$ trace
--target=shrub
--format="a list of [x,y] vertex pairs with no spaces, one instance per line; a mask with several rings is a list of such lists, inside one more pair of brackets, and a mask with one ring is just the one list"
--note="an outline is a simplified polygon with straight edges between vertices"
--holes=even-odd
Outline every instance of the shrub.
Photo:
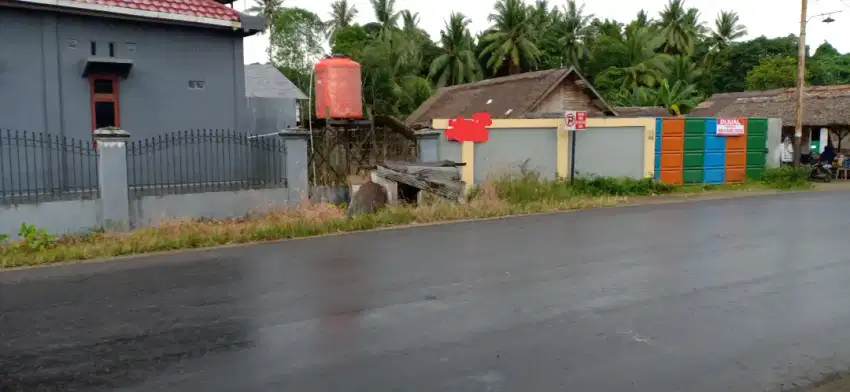
[[572,185],[576,192],[583,195],[592,196],[644,196],[670,193],[675,189],[675,185],[660,183],[651,178],[646,178],[638,180],[630,178],[596,177],[584,177],[575,179]]
[[[575,178],[572,183],[567,179],[561,178],[554,180],[544,179],[538,172],[524,172],[517,175],[507,175],[491,181],[497,192],[499,197],[512,204],[522,204],[543,201],[559,201],[566,200],[580,196],[596,197],[605,196],[644,196],[670,193],[675,189],[674,185],[659,183],[650,178],[638,180],[630,178],[592,177],[585,177]],[[469,196],[473,198],[477,197],[481,187],[476,187]]]
[[784,166],[777,168],[769,168],[764,171],[762,178],[763,182],[770,187],[783,190],[810,187],[808,180],[812,169],[808,166],[795,167],[791,166]]
[[33,252],[42,251],[52,247],[55,245],[57,237],[53,234],[49,234],[44,228],[38,228],[34,225],[25,223],[22,223],[18,235],[22,239],[14,243],[14,247],[22,248],[27,251]]

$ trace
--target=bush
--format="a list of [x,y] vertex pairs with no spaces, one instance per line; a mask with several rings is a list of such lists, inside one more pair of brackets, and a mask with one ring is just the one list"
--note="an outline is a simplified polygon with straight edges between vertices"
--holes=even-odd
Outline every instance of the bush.
[[767,185],[773,188],[784,190],[798,188],[805,188],[810,186],[808,181],[812,168],[808,166],[795,167],[791,166],[785,166],[777,168],[769,168],[765,170],[762,177],[762,181]]
[[[675,189],[674,185],[659,183],[650,178],[638,180],[627,178],[595,177],[585,177],[575,178],[571,184],[569,179],[546,180],[538,172],[525,172],[517,175],[508,175],[491,181],[501,199],[513,204],[521,204],[544,201],[545,202],[566,200],[580,196],[594,197],[607,196],[644,196],[670,193]],[[481,187],[476,187],[470,195],[473,198],[477,197]]]
[[592,177],[576,178],[572,186],[579,194],[590,196],[600,196],[604,195],[613,196],[644,196],[670,193],[675,189],[675,185],[660,183],[651,178],[647,178],[638,180],[630,178]]

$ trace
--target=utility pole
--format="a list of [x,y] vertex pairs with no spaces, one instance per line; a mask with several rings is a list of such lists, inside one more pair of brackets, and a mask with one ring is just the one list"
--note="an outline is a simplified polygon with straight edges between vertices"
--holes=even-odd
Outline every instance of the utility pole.
[[805,39],[807,19],[807,6],[808,0],[801,0],[802,4],[801,8],[800,29],[798,50],[797,91],[796,116],[794,138],[794,160],[795,166],[800,166],[801,149],[802,141],[803,115],[803,106],[805,79],[805,71],[806,49]]

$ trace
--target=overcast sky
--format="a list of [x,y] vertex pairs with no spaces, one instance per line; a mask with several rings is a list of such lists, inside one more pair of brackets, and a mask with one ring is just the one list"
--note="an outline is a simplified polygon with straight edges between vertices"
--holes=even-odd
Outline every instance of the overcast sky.
[[[716,14],[722,10],[736,10],[742,22],[748,29],[750,38],[764,35],[770,37],[799,34],[800,0],[687,0],[686,5],[702,10],[702,20],[712,27]],[[485,29],[488,25],[487,17],[492,9],[493,0],[396,0],[396,10],[408,9],[419,13],[420,25],[436,39],[444,25],[444,21],[452,11],[460,11],[472,20],[471,28],[475,32]],[[827,24],[821,23],[822,17],[813,18],[807,28],[807,44],[814,48],[827,40],[843,53],[850,52],[850,0],[809,0],[809,15],[838,11],[845,11],[832,15],[836,23]],[[640,9],[644,9],[654,16],[664,7],[668,0],[586,0],[585,11],[601,18],[612,18],[621,22],[631,21]],[[246,63],[265,62],[268,37],[256,35],[245,39],[244,50]],[[316,13],[325,20],[329,17],[331,0],[284,0],[284,6],[304,8]],[[358,22],[363,24],[375,21],[369,0],[349,0],[359,9]],[[238,0],[233,7],[241,11],[252,5],[253,0]],[[565,1],[550,0],[550,5],[564,4]]]

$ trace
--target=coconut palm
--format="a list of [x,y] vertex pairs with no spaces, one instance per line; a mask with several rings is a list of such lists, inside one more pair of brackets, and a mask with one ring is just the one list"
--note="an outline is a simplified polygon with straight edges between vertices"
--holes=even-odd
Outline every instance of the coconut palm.
[[277,12],[282,8],[283,0],[254,0],[254,6],[250,7],[246,12],[254,15],[263,16],[266,20],[266,26],[264,31],[268,30],[273,25],[273,21]]
[[725,49],[733,41],[741,38],[747,35],[747,29],[740,21],[739,15],[733,11],[721,11],[716,18],[714,23],[715,27],[711,34],[711,39],[713,48],[719,50]]
[[468,28],[471,21],[460,12],[453,12],[445,23],[445,27],[440,33],[440,49],[442,53],[431,63],[429,77],[439,87],[454,85],[477,81],[482,78],[481,70],[475,56],[473,39]]
[[668,70],[671,59],[669,55],[656,52],[664,45],[665,37],[648,27],[643,28],[631,28],[626,30],[625,39],[617,43],[622,46],[621,51],[624,55],[627,66],[621,67],[612,67],[602,72],[597,78],[603,85],[616,86],[631,91],[638,87],[653,87],[663,79]]
[[358,13],[357,7],[353,4],[349,4],[348,0],[336,0],[331,4],[332,10],[330,19],[327,23],[329,43],[333,47],[333,40],[339,30],[345,27],[352,25]]
[[689,84],[679,81],[671,84],[666,80],[662,80],[657,89],[653,90],[655,102],[655,106],[662,106],[666,108],[674,115],[681,115],[694,108],[698,105],[702,98],[698,92],[695,84]]
[[650,19],[648,14],[645,10],[640,10],[636,16],[636,18],[628,25],[634,28],[640,28],[649,27],[655,22]]
[[402,30],[409,33],[413,33],[419,30],[419,12],[414,13],[408,10],[402,10],[400,14],[402,22]]
[[699,62],[694,61],[692,57],[679,55],[680,56],[675,56],[670,60],[668,71],[665,78],[671,85],[680,81],[686,84],[697,84],[701,78],[705,73],[704,69]]
[[371,5],[372,5],[375,17],[377,21],[385,31],[394,29],[398,27],[398,21],[401,13],[395,11],[395,0],[370,0]]
[[684,54],[688,55],[692,53],[699,33],[698,11],[685,9],[684,0],[670,0],[665,7],[660,13],[657,25],[660,29],[665,41],[662,48],[665,53],[672,54]]
[[494,6],[494,12],[489,15],[488,19],[493,24],[486,35],[481,38],[485,46],[480,56],[489,58],[487,62],[487,67],[492,69],[495,74],[507,61],[508,74],[517,74],[523,71],[523,65],[528,69],[536,69],[540,55],[540,52],[534,41],[534,33],[532,29],[532,20],[529,9],[525,5],[522,0],[497,0]]
[[588,42],[594,37],[594,29],[591,23],[594,18],[594,14],[585,14],[584,9],[584,5],[578,6],[575,0],[567,0],[566,4],[563,9],[563,13],[555,25],[559,43],[563,51],[562,55],[566,64],[578,67],[588,54]]

